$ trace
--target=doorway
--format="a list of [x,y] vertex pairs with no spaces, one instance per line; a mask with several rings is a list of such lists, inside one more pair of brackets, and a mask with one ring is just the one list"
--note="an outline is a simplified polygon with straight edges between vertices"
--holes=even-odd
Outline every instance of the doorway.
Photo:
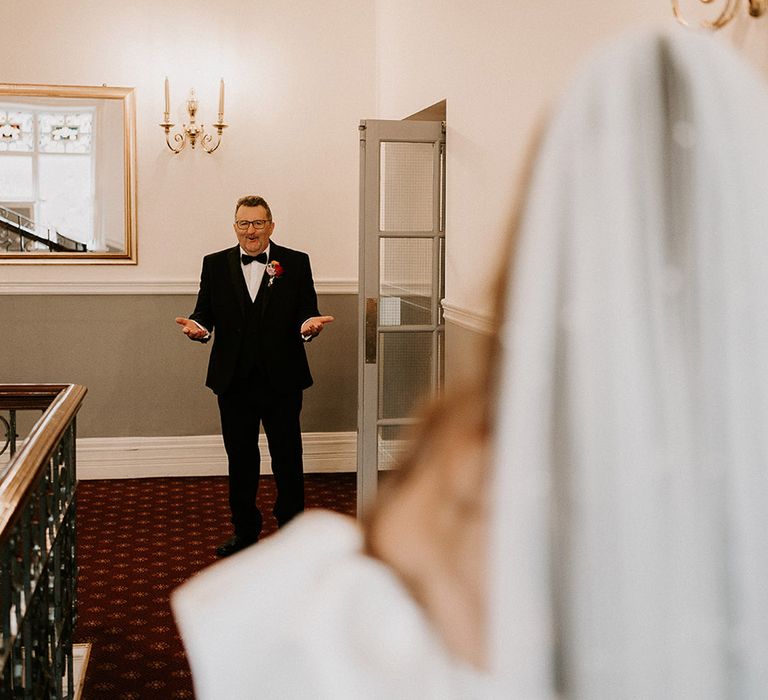
[[363,120],[360,125],[360,241],[359,346],[357,512],[362,516],[378,490],[380,474],[395,467],[404,450],[408,449],[407,431],[414,422],[412,411],[422,402],[442,391],[444,371],[444,329],[443,314],[445,251],[445,121],[415,120]]

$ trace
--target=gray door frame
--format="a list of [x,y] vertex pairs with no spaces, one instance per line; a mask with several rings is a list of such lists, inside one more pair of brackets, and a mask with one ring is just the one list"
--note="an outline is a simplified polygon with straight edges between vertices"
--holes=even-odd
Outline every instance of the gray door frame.
[[[432,371],[429,383],[432,395],[442,390],[444,358],[444,329],[441,302],[444,294],[445,204],[445,121],[417,121],[363,120],[360,124],[360,205],[359,210],[360,242],[359,253],[358,416],[357,511],[359,516],[364,515],[378,490],[379,454],[379,429],[383,426],[406,426],[414,422],[414,418],[404,417],[395,419],[379,418],[380,391],[387,388],[380,386],[379,341],[384,333],[432,332]],[[428,231],[380,231],[380,210],[381,144],[386,142],[407,143],[429,143],[433,144],[432,229]],[[432,238],[431,323],[422,325],[381,326],[380,321],[380,242],[382,238]]]

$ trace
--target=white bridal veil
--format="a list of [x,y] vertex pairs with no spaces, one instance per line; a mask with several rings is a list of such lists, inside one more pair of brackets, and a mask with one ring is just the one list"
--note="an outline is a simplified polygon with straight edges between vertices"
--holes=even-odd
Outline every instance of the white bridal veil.
[[508,321],[502,333],[503,353],[494,498],[492,645],[499,697],[680,700],[768,698],[768,99],[765,85],[745,63],[715,38],[681,30],[667,34],[644,32],[627,36],[599,53],[582,72],[555,114],[537,157],[525,207],[508,299]]
[[173,602],[200,698],[464,699],[725,700],[768,698],[768,99],[764,85],[745,63],[713,37],[681,31],[635,33],[601,51],[583,70],[552,118],[535,162],[521,222],[503,329],[492,491],[490,675],[480,675],[452,658],[393,570],[362,553],[362,537],[354,524],[325,513],[306,513],[275,536],[194,578],[174,594]]

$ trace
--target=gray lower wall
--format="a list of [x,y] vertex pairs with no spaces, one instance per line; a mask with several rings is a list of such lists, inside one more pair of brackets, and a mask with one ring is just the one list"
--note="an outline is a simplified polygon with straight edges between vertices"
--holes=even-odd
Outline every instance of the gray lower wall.
[[[79,437],[145,437],[219,434],[220,428],[215,396],[204,385],[209,346],[188,341],[173,321],[176,316],[189,314],[194,306],[195,295],[0,295],[0,383],[79,383],[88,387],[88,394],[78,419]],[[319,302],[321,312],[337,318],[307,349],[315,385],[305,392],[302,427],[305,432],[355,431],[357,423],[357,295],[321,295]],[[474,379],[484,360],[485,335],[448,322],[446,326],[446,381],[448,386]]]
[[[77,420],[79,437],[139,437],[219,434],[220,429],[215,396],[204,385],[209,347],[189,341],[174,322],[175,316],[187,316],[194,306],[195,295],[0,295],[0,383],[77,383],[87,386],[89,392]],[[305,392],[302,427],[307,432],[355,431],[357,420],[357,295],[324,295],[318,300],[322,313],[335,316],[337,320],[306,348],[316,385]]]
[[450,388],[461,384],[476,381],[480,371],[486,361],[486,357],[488,336],[480,332],[471,330],[447,321],[445,329],[445,366],[446,386]]

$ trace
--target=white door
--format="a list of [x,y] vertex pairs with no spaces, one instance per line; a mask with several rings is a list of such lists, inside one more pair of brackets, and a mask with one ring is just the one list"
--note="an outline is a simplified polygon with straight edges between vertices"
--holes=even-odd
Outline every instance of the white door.
[[358,514],[362,515],[378,488],[379,473],[396,465],[399,455],[408,448],[405,437],[414,407],[440,391],[443,383],[444,329],[441,302],[444,296],[445,127],[442,121],[361,121],[360,254],[358,454],[357,488]]

